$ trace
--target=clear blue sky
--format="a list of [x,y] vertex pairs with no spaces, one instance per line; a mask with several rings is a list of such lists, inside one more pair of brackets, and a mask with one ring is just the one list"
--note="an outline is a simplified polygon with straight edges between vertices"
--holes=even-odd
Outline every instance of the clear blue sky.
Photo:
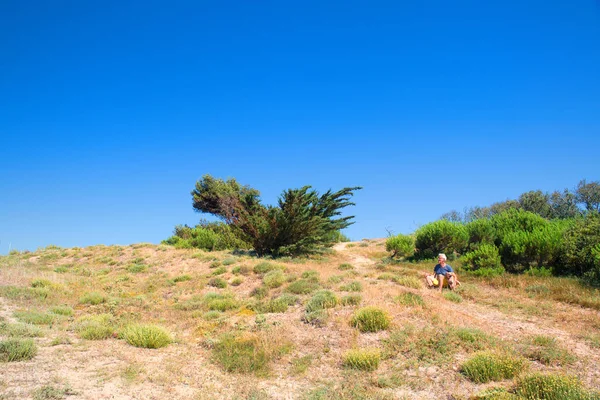
[[0,254],[54,244],[67,247],[101,244],[157,243],[170,235],[175,224],[195,224],[202,216],[192,211],[190,191],[202,174],[235,178],[260,190],[266,203],[274,203],[283,189],[311,184],[320,191],[358,185],[365,187],[354,197],[356,223],[345,231],[353,239],[386,236],[386,229],[405,234],[449,211],[517,197],[522,191],[573,188],[580,179],[600,179],[600,4],[596,1],[300,1],[7,1],[0,2]]

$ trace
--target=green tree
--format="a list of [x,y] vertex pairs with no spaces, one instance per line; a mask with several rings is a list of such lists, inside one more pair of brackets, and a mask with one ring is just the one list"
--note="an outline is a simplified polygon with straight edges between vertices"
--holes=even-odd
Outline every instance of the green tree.
[[328,191],[321,195],[309,186],[284,191],[278,201],[278,206],[266,206],[260,203],[260,192],[248,186],[242,186],[234,178],[224,181],[206,174],[196,185],[192,192],[194,209],[199,212],[212,214],[220,218],[228,224],[242,240],[251,243],[258,255],[295,255],[318,251],[321,247],[331,246],[337,237],[335,233],[352,224],[353,216],[340,217],[342,208],[353,205],[349,198],[361,187],[344,188],[336,192]]
[[454,253],[462,253],[468,244],[469,235],[466,228],[463,224],[451,222],[446,220],[439,220],[423,226],[416,231],[415,245],[416,251],[416,257],[422,259],[431,258],[435,257],[438,253],[442,252],[450,255]]
[[558,191],[553,192],[550,197],[550,205],[552,209],[552,217],[562,219],[574,218],[582,214],[581,213],[577,205],[577,199],[575,194],[570,192],[567,188],[562,193]]
[[519,203],[522,209],[539,215],[545,218],[552,218],[552,209],[549,201],[551,197],[539,190],[522,193],[519,199]]
[[578,202],[583,204],[587,211],[593,211],[600,212],[600,182],[595,181],[587,183],[585,179],[580,181],[577,187],[576,192],[576,197]]

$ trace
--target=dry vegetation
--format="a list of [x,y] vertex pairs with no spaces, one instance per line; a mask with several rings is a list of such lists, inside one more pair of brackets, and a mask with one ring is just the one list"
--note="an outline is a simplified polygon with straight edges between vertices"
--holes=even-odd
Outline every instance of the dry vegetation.
[[[527,398],[528,393],[545,398],[594,398],[592,392],[600,388],[600,295],[568,279],[523,276],[486,279],[463,276],[461,289],[449,296],[425,288],[422,276],[433,264],[391,263],[380,240],[365,241],[338,245],[334,251],[318,258],[266,260],[229,252],[212,253],[145,244],[64,249],[51,246],[34,252],[15,253],[0,258],[0,399],[433,399],[518,398]],[[551,397],[542,394],[556,386],[568,394]]]

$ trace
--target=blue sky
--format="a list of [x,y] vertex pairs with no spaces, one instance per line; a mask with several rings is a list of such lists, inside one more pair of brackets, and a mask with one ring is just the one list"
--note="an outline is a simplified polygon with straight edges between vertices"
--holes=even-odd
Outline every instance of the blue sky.
[[600,134],[600,5],[594,1],[502,1],[325,1],[206,2],[202,1],[3,1],[0,10],[0,254],[54,244],[67,247],[103,244],[157,243],[170,235],[175,224],[195,224],[203,216],[192,211],[190,190],[205,173],[224,178],[233,177],[260,190],[265,203],[274,203],[283,189],[309,184],[321,191],[359,185],[365,188],[355,195],[356,206],[346,210],[357,218],[346,233],[355,240],[409,232],[451,210],[514,198],[525,191],[573,188],[580,179],[600,180],[597,152]]

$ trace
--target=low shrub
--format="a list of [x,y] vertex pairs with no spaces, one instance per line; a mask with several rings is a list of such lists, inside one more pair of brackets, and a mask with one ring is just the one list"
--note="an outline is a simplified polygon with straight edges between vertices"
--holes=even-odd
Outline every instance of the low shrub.
[[130,265],[125,269],[129,272],[134,273],[140,273],[144,272],[148,269],[148,265],[135,263]]
[[443,297],[447,300],[457,303],[459,303],[463,301],[462,297],[458,294],[452,291],[448,292],[443,293]]
[[340,299],[340,303],[344,306],[352,305],[353,306],[358,305],[360,304],[362,300],[362,296],[358,294],[352,294],[344,296]]
[[88,340],[102,340],[107,339],[113,336],[115,329],[112,315],[108,314],[100,314],[98,315],[89,315],[83,316],[76,321],[74,325],[74,330],[76,331],[80,338]]
[[5,335],[11,337],[42,337],[44,334],[42,330],[38,327],[30,324],[24,323],[16,323],[12,324],[5,322],[0,322],[0,335]]
[[356,311],[351,320],[351,326],[358,328],[362,332],[375,332],[387,329],[390,324],[390,318],[387,313],[383,310],[373,306],[367,306]]
[[107,301],[107,297],[104,295],[98,292],[87,292],[81,297],[79,301],[81,304],[85,304],[96,305],[104,303]]
[[228,294],[223,295],[218,293],[208,293],[203,296],[202,303],[210,310],[214,310],[223,312],[229,310],[238,308],[240,305],[238,301],[232,296]]
[[343,263],[339,265],[338,269],[343,271],[348,270],[353,270],[354,268],[354,266],[348,263]]
[[72,307],[64,305],[62,306],[56,306],[51,308],[50,311],[51,313],[64,316],[71,316],[73,315],[73,311]]
[[360,370],[365,371],[373,371],[377,369],[379,365],[381,357],[381,352],[377,349],[354,349],[356,350],[351,350],[345,353],[343,357],[343,366],[348,368]]
[[402,276],[394,275],[391,280],[396,283],[403,286],[415,289],[419,289],[423,287],[423,283],[422,280],[414,276],[408,276],[404,275]]
[[340,287],[340,288],[342,291],[353,292],[359,292],[363,290],[362,285],[361,283],[357,281],[354,281],[347,284]]
[[317,311],[307,312],[302,316],[302,321],[308,324],[318,327],[324,327],[327,323],[329,316],[328,312],[325,310],[315,310]]
[[590,400],[597,399],[599,395],[593,394],[586,390],[578,379],[573,376],[558,374],[552,374],[534,373],[532,374],[523,376],[517,380],[516,389],[516,394],[522,398],[527,399],[566,400]]
[[31,287],[34,288],[50,288],[53,286],[52,282],[46,279],[34,279],[31,283]]
[[398,234],[398,235],[390,237],[386,240],[386,251],[387,251],[392,253],[391,258],[400,257],[405,258],[413,256],[415,251],[415,241],[413,237],[409,235]]
[[409,292],[404,292],[393,299],[398,304],[409,306],[418,306],[422,307],[426,305],[423,299],[420,295]]
[[526,365],[524,359],[507,354],[496,353],[487,351],[475,354],[461,365],[461,372],[470,380],[476,383],[485,383],[491,381],[497,381],[505,379],[511,379],[523,370]]
[[486,244],[482,244],[475,250],[465,254],[461,259],[464,270],[472,273],[473,275],[486,277],[502,275],[505,271],[501,264],[501,260],[498,249],[494,244]]
[[227,268],[223,266],[216,268],[211,274],[212,276],[216,276],[221,275],[227,273]]
[[564,365],[572,363],[576,360],[576,357],[558,344],[555,338],[547,336],[539,335],[531,338],[531,344],[525,347],[524,355],[531,360],[540,362],[545,365]]
[[192,280],[192,277],[189,275],[185,274],[176,277],[171,280],[175,283],[176,283],[188,281]]
[[249,267],[244,265],[240,265],[233,267],[231,272],[235,275],[242,275],[246,276],[250,274],[251,271]]
[[307,294],[311,293],[320,288],[320,285],[316,282],[309,281],[304,279],[300,279],[291,283],[286,287],[285,291],[295,294]]
[[268,370],[268,364],[270,360],[269,355],[256,336],[241,337],[230,334],[224,334],[216,344],[213,350],[213,358],[217,363],[221,365],[226,372],[265,374]]
[[237,286],[241,285],[244,281],[244,279],[239,277],[236,277],[229,283],[233,286]]
[[338,299],[333,292],[327,290],[323,290],[316,293],[309,301],[306,306],[306,311],[311,312],[335,307],[338,303]]
[[255,265],[253,269],[254,273],[261,275],[263,275],[269,272],[277,269],[282,270],[286,269],[283,266],[266,262],[262,262],[256,265]]
[[19,321],[30,324],[39,325],[51,325],[55,321],[56,317],[55,315],[40,312],[36,311],[17,311],[13,314]]
[[155,349],[167,346],[172,340],[170,333],[162,327],[154,325],[148,325],[136,324],[127,326],[121,333],[120,337],[124,339],[129,344],[136,347]]
[[305,271],[301,274],[301,278],[311,282],[315,282],[318,283],[320,278],[319,276],[319,272],[314,270],[307,270],[309,271]]
[[213,287],[220,288],[226,288],[227,286],[227,282],[222,278],[214,277],[216,278],[211,278],[208,283],[208,285]]
[[32,359],[37,353],[37,347],[32,339],[13,338],[0,341],[0,361],[5,362],[11,362]]
[[255,288],[251,291],[250,296],[255,297],[258,299],[263,299],[268,295],[269,291],[270,290],[266,287],[264,286],[260,286]]
[[236,263],[237,262],[237,258],[230,257],[223,260],[222,263],[224,266],[228,266]]
[[266,287],[273,288],[277,288],[283,285],[286,281],[286,277],[282,270],[276,269],[278,270],[272,270],[265,274],[263,278],[263,282]]

